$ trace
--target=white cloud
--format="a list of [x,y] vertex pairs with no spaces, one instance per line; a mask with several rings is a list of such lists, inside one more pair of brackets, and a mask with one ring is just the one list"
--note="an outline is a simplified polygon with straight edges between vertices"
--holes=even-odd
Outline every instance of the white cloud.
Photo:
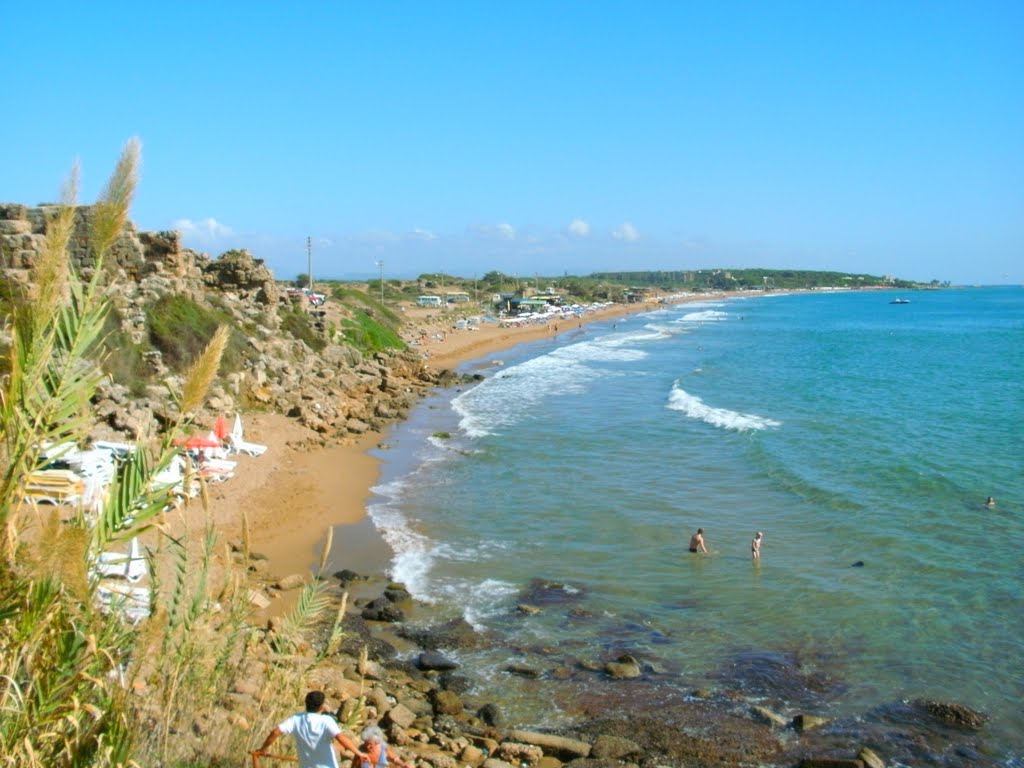
[[579,218],[574,218],[568,226],[568,233],[572,236],[584,238],[589,236],[590,232],[590,226],[588,222]]
[[511,225],[507,223],[500,223],[492,225],[480,225],[473,227],[471,231],[475,233],[479,236],[491,239],[512,241],[516,239],[517,235],[516,229]]
[[627,242],[634,242],[640,239],[640,234],[634,226],[629,222],[625,222],[618,228],[612,231],[611,235],[615,239]]
[[419,228],[414,228],[410,234],[410,238],[414,240],[429,241],[438,240],[438,235],[431,231]]
[[516,229],[507,223],[501,223],[496,226],[496,229],[500,237],[507,240],[514,240],[516,237]]
[[181,232],[183,237],[187,238],[191,237],[204,242],[214,241],[234,235],[234,230],[211,217],[197,221],[186,219],[177,220],[173,224],[173,228]]

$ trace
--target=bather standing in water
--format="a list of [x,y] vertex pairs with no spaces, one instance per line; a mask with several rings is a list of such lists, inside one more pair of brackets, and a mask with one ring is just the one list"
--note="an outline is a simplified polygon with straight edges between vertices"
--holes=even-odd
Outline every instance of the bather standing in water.
[[708,551],[705,544],[703,536],[704,530],[703,528],[698,528],[697,532],[692,536],[689,545],[689,552],[694,553],[700,552],[707,553]]
[[759,560],[760,556],[760,551],[763,538],[763,534],[761,531],[757,531],[751,543],[751,548],[752,558],[755,560]]

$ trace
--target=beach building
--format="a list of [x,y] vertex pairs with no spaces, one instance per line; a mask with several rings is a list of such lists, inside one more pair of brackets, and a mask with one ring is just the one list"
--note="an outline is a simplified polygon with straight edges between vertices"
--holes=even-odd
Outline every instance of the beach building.
[[625,303],[640,303],[649,299],[652,294],[652,288],[648,287],[636,287],[632,286],[626,290],[623,296]]
[[562,296],[556,292],[552,291],[541,293],[535,293],[528,298],[535,300],[541,300],[550,305],[559,306],[562,304]]
[[550,306],[549,302],[543,299],[535,298],[526,298],[514,297],[507,300],[507,305],[506,310],[508,314],[517,315],[525,313],[544,312],[547,307]]

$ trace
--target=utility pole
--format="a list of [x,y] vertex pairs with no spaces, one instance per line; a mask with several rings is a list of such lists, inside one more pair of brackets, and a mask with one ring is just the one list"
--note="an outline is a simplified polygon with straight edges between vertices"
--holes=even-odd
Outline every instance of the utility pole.
[[308,287],[311,292],[313,288],[312,252],[311,237],[307,236],[307,255],[308,267],[307,271]]
[[383,269],[384,261],[379,259],[376,263],[379,268],[380,292],[380,302],[383,306],[384,302],[384,292],[383,273]]

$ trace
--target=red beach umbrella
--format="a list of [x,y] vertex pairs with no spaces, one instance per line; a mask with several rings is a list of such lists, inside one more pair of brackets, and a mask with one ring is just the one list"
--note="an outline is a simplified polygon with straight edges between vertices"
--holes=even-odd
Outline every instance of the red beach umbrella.
[[226,438],[229,433],[228,425],[226,419],[223,415],[219,415],[215,421],[213,428],[214,435],[222,441]]
[[203,435],[196,434],[184,440],[178,441],[175,443],[189,449],[212,448],[217,448],[221,447],[221,442],[217,440],[215,436],[211,434]]

